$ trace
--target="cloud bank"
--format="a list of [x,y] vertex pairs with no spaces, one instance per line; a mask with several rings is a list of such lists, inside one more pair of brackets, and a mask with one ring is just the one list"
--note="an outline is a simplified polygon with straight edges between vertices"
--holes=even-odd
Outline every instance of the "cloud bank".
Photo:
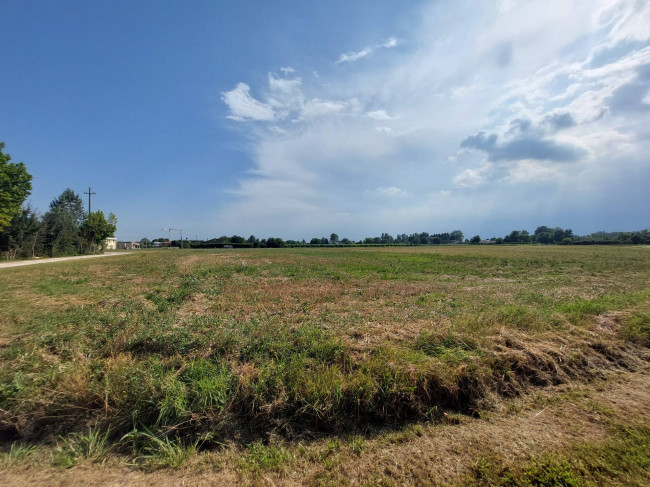
[[[546,2],[501,2],[496,10],[490,1],[475,5],[470,16],[465,2],[434,2],[421,11],[422,23],[412,26],[413,36],[403,41],[391,36],[359,51],[346,51],[330,66],[285,67],[269,74],[265,84],[250,88],[246,79],[221,95],[230,120],[253,135],[248,149],[252,166],[231,190],[233,201],[216,216],[216,225],[234,231],[281,235],[287,238],[304,238],[333,231],[352,238],[384,232],[447,231],[453,227],[487,236],[542,224],[572,226],[576,232],[648,226],[642,209],[650,205],[645,187],[650,179],[650,37],[650,3],[633,1],[553,0]],[[400,45],[382,64],[356,62]],[[319,71],[319,78],[304,74]]]

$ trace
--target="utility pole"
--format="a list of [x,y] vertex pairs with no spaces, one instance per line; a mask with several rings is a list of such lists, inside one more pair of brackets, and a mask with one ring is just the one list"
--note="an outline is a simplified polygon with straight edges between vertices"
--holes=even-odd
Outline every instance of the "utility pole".
[[179,229],[180,233],[180,249],[183,249],[183,239],[182,234],[183,230],[181,229]]
[[169,245],[171,248],[171,231],[174,230],[178,230],[174,228],[162,228],[163,231],[168,231],[168,237]]
[[88,190],[88,192],[84,192],[84,194],[88,194],[89,202],[89,208],[88,213],[90,216],[91,210],[91,195],[96,194],[96,193],[91,191],[91,187],[89,187]]

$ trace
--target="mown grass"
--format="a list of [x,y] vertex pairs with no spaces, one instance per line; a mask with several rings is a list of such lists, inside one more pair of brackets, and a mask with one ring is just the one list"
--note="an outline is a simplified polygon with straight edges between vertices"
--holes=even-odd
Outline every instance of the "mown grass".
[[548,486],[582,487],[602,485],[626,485],[645,486],[650,480],[650,428],[642,426],[630,427],[619,425],[612,428],[608,439],[600,442],[578,442],[568,455],[566,452],[548,452],[530,461],[512,468],[500,466],[498,459],[479,458],[472,467],[472,471],[465,482],[469,485],[504,487],[525,487]]
[[[493,395],[515,395],[533,385],[552,384],[593,374],[594,364],[613,367],[630,366],[634,361],[627,343],[647,347],[650,253],[644,248],[510,247],[506,248],[448,247],[406,249],[294,249],[278,250],[145,252],[103,262],[76,262],[0,270],[0,421],[5,441],[63,441],[62,464],[102,456],[83,449],[90,445],[132,453],[141,463],[177,468],[194,449],[215,447],[227,440],[252,445],[242,467],[255,471],[285,454],[265,450],[256,442],[274,432],[296,439],[308,431],[358,430],[374,425],[440,419],[445,407],[470,413],[484,407]],[[594,337],[593,316],[626,310],[618,334]]]

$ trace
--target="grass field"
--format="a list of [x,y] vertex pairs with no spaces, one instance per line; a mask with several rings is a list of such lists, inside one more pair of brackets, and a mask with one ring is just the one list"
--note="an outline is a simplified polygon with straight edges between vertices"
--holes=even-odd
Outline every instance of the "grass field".
[[[609,483],[647,485],[650,481],[650,414],[640,395],[647,391],[650,338],[650,247],[455,246],[363,249],[294,249],[191,251],[147,251],[108,260],[76,261],[0,270],[0,467],[18,483],[36,473],[98,470],[131,472],[131,483],[174,481],[176,470],[243,484],[344,484],[352,479],[361,484],[583,485]],[[562,433],[550,440],[544,429],[535,433],[524,420],[548,408],[562,419],[545,425]],[[431,457],[429,449],[440,451],[457,442],[457,460]],[[506,446],[529,434],[532,444],[513,455]],[[570,429],[586,415],[597,419],[579,434]],[[379,458],[388,449],[394,449],[393,462],[383,466]],[[616,403],[608,391],[618,390],[629,399]]]

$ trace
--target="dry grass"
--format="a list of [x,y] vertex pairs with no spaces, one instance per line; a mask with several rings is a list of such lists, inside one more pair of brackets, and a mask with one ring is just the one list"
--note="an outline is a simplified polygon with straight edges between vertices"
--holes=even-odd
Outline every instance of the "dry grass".
[[366,440],[360,453],[354,453],[352,440],[314,440],[308,447],[296,446],[290,450],[290,460],[283,469],[252,472],[239,468],[242,458],[246,458],[246,451],[238,452],[236,448],[198,454],[180,471],[164,471],[147,472],[117,463],[101,465],[83,464],[71,470],[49,468],[42,452],[37,463],[19,463],[3,470],[3,485],[82,485],[95,486],[118,485],[282,485],[377,485],[450,485],[473,484],[476,466],[488,460],[504,470],[514,469],[548,453],[571,452],[585,444],[604,445],[620,424],[630,428],[647,427],[647,419],[650,415],[650,370],[645,368],[634,373],[618,374],[587,384],[577,383],[551,387],[501,403],[499,411],[492,411],[479,419],[458,415],[459,422],[451,421],[406,427],[399,431],[387,432]]
[[[513,470],[545,451],[571,451],[578,440],[601,444],[613,424],[589,421],[582,399],[547,405],[530,412],[518,397],[542,389],[552,398],[614,373],[624,372],[640,382],[647,379],[650,252],[641,248],[513,247],[469,247],[414,248],[144,252],[104,262],[70,262],[39,268],[5,269],[0,276],[0,427],[5,437],[47,446],[89,429],[111,432],[111,461],[118,463],[106,473],[136,484],[158,478],[119,467],[120,463],[150,457],[157,440],[167,449],[154,454],[183,458],[197,444],[204,452],[189,455],[193,483],[208,482],[207,478],[262,484],[417,484],[467,480],[480,483],[477,472],[496,459]],[[632,416],[621,415],[622,424],[634,424],[649,414],[643,407]],[[161,475],[164,481],[181,482],[183,473]],[[503,411],[504,403],[524,411],[514,416]],[[473,413],[494,418],[494,422],[470,418]],[[175,464],[176,460],[158,458],[156,465]],[[19,465],[13,467],[16,476],[26,475]],[[490,475],[502,475],[491,466]]]

